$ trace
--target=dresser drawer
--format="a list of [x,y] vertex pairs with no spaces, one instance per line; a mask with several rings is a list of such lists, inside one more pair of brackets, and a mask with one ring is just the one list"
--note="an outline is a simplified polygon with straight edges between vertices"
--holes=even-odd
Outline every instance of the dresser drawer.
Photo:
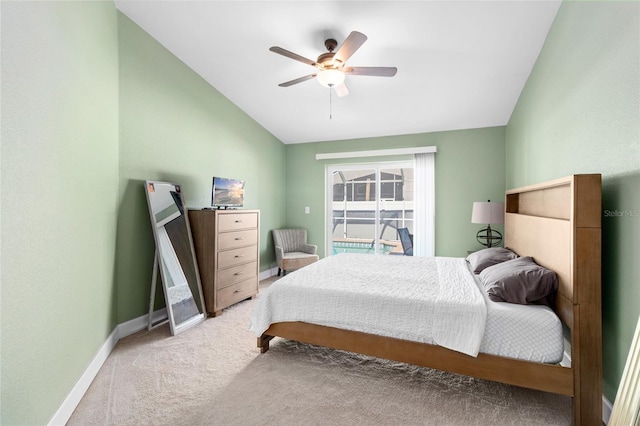
[[256,245],[258,241],[258,234],[257,229],[251,229],[253,230],[236,231],[221,233],[218,236],[218,246],[219,250],[225,250],[239,247],[252,245]]
[[247,247],[241,248],[224,251],[219,252],[217,256],[217,270],[218,270],[237,265],[244,263],[252,262],[257,260],[257,248],[254,246]]
[[235,283],[249,279],[257,276],[257,261],[225,269],[218,270],[216,282],[219,289]]
[[218,228],[219,232],[231,231],[236,230],[251,228],[258,228],[258,217],[257,213],[231,213],[229,214],[220,214],[218,218]]
[[256,276],[254,278],[231,285],[218,290],[216,294],[216,309],[222,309],[244,299],[254,296],[257,292],[258,285]]

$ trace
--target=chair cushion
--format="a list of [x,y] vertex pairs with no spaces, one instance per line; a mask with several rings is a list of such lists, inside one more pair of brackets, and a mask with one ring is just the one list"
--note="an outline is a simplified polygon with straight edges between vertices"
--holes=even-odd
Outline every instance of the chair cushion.
[[285,270],[285,271],[289,270],[298,269],[318,261],[319,257],[318,255],[311,255],[306,253],[298,252],[285,253],[283,260],[281,269]]
[[296,251],[292,252],[284,253],[283,258],[284,259],[308,258],[314,258],[312,257],[318,258],[318,256],[316,255],[310,254],[303,252]]

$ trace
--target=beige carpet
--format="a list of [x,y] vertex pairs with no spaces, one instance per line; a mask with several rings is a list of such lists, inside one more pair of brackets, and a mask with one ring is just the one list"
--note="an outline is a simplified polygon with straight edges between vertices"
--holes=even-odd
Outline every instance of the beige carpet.
[[138,333],[120,341],[104,365],[70,420],[69,425],[420,425],[571,425],[571,407],[569,398],[348,353],[275,339],[268,353],[260,355],[253,334],[246,330],[254,301],[245,301],[173,338],[166,327]]

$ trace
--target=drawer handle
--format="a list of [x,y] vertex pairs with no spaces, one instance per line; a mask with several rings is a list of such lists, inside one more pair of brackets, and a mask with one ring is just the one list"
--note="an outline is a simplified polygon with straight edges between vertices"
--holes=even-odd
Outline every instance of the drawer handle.
[[240,220],[235,220],[235,223],[241,223],[244,221]]
[[244,255],[236,255],[233,257],[238,258],[244,257]]
[[244,240],[244,238],[242,237],[236,237],[235,240],[238,241]]
[[233,275],[236,276],[238,276],[242,274],[242,272],[237,272]]
[[233,292],[236,293],[238,293],[242,290],[238,289],[237,289]]

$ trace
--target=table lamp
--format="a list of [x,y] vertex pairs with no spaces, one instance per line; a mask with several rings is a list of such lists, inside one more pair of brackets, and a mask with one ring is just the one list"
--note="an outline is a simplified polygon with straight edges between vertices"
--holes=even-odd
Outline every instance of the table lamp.
[[501,233],[495,230],[491,229],[491,224],[500,224],[504,223],[504,203],[500,202],[491,202],[489,200],[486,202],[474,202],[472,210],[472,223],[477,224],[487,224],[487,227],[482,229],[477,233],[476,237],[479,243],[487,247],[493,247],[498,245],[502,242],[502,237]]

